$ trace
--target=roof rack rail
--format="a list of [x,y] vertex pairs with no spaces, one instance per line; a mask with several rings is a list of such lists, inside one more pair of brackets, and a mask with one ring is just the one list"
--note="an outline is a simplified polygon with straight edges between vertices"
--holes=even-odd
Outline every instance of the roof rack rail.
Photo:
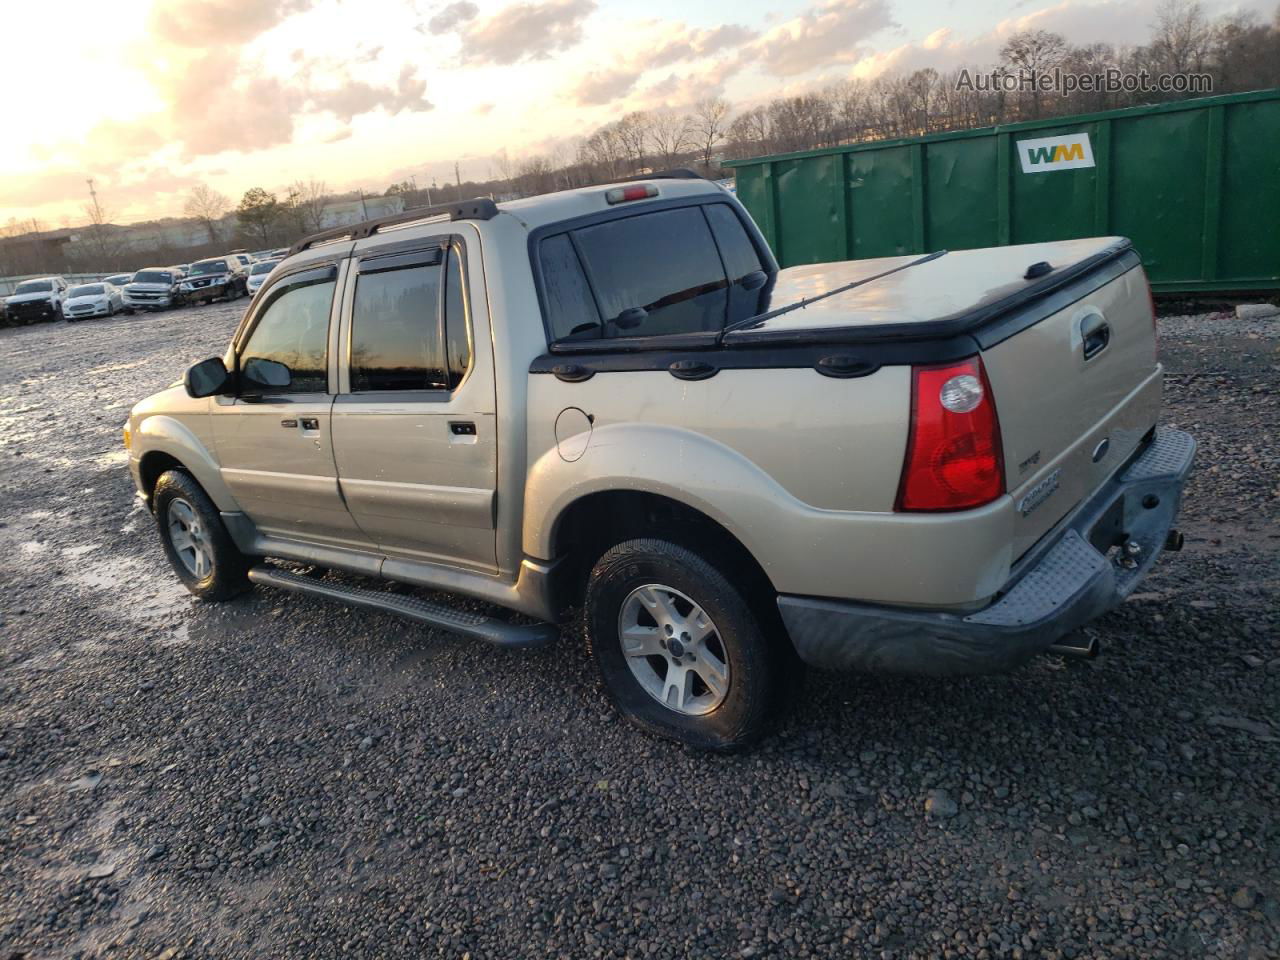
[[668,170],[658,171],[652,173],[635,175],[622,178],[617,182],[628,182],[659,179],[700,180],[706,180],[704,176],[689,168],[676,168]]
[[414,208],[403,212],[334,228],[305,237],[290,247],[287,256],[291,256],[323,243],[345,239],[355,241],[374,235],[383,227],[446,216],[452,221],[468,219],[475,220],[490,220],[500,212],[495,202],[489,198],[475,198],[465,201]]

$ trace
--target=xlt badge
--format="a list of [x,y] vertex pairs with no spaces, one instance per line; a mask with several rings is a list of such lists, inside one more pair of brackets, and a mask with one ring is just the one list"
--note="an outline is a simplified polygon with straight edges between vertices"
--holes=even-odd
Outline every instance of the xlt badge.
[[1017,504],[1017,508],[1022,516],[1026,517],[1041,505],[1058,489],[1061,470],[1059,469],[1054,471],[1034,486]]

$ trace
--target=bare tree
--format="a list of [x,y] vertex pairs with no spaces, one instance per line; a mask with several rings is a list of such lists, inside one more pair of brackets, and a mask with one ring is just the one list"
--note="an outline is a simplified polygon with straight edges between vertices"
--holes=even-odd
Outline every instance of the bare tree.
[[289,195],[297,212],[296,217],[303,232],[312,233],[320,231],[323,227],[325,207],[329,197],[327,185],[324,181],[310,179],[306,181],[296,180],[290,188]]
[[193,188],[184,205],[184,212],[188,217],[198,220],[205,226],[211,243],[218,243],[220,239],[217,230],[217,224],[226,215],[230,208],[230,202],[226,196],[204,184],[198,184]]
[[642,111],[634,111],[623,116],[617,123],[616,134],[622,147],[623,153],[630,163],[632,168],[630,172],[638,172],[644,167],[649,143],[653,117]]
[[1001,56],[1007,65],[1026,76],[1031,86],[1032,116],[1038,118],[1041,114],[1041,92],[1039,88],[1040,76],[1060,65],[1068,50],[1066,40],[1062,35],[1042,30],[1022,31],[1011,36],[1002,49]]
[[702,162],[705,172],[710,173],[713,152],[718,145],[724,141],[727,130],[730,106],[725,99],[717,97],[704,99],[695,104],[691,122],[691,135],[696,137],[702,157]]
[[108,269],[121,251],[122,245],[113,234],[114,229],[109,222],[113,213],[101,202],[90,181],[91,200],[81,208],[88,223],[86,230],[89,236],[95,265],[103,269]]
[[1203,71],[1214,42],[1215,31],[1197,0],[1165,0],[1158,7],[1153,39],[1148,49],[1158,70],[1171,74]]
[[772,147],[772,136],[767,107],[757,106],[738,115],[729,126],[728,138],[735,146],[736,151],[743,156],[756,155],[769,152]]
[[664,112],[653,115],[650,127],[650,140],[663,166],[667,168],[673,167],[681,156],[688,153],[691,149],[690,130],[690,122],[688,117],[672,112]]

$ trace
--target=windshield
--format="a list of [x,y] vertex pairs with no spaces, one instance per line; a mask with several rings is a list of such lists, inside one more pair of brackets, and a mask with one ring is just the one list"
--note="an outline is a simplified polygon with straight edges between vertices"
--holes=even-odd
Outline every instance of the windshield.
[[168,272],[158,271],[144,271],[137,272],[132,281],[138,283],[147,283],[172,284],[172,274]]
[[276,266],[279,261],[265,261],[254,264],[251,270],[251,275],[259,275],[269,273]]
[[15,294],[24,294],[51,291],[52,287],[51,281],[45,280],[29,281],[19,284],[15,290]]
[[105,288],[100,284],[91,284],[72,287],[67,294],[71,298],[99,295],[103,294]]
[[209,260],[207,261],[202,261],[192,264],[189,275],[195,276],[229,272],[225,260]]

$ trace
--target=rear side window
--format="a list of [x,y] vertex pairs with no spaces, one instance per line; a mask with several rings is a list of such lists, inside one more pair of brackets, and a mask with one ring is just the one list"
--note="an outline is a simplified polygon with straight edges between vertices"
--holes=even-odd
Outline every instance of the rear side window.
[[[441,311],[443,268],[441,251],[436,250],[429,261],[380,269],[376,260],[362,264],[354,295],[349,366],[352,392],[448,389]],[[393,263],[402,258],[387,258]]]
[[449,388],[454,388],[463,380],[471,364],[470,320],[469,303],[465,285],[465,276],[460,248],[456,244],[450,246],[446,267],[445,313],[446,361]]
[[472,361],[468,300],[466,292],[465,259],[455,241],[445,249],[438,248],[374,257],[360,263],[353,301],[349,368],[352,392],[451,390],[464,379]]

